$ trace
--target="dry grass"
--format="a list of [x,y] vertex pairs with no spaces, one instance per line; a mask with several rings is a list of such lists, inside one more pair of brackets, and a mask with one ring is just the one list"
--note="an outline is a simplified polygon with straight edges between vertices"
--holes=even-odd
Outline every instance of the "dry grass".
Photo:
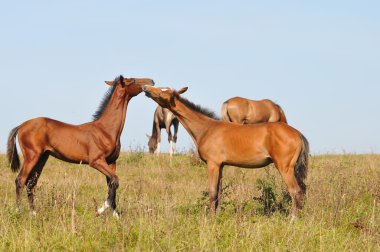
[[[327,155],[312,157],[309,175],[307,201],[300,217],[295,223],[290,223],[285,212],[289,206],[283,196],[284,185],[275,167],[254,170],[226,167],[223,181],[225,189],[221,213],[214,218],[208,215],[207,184],[207,174],[206,167],[194,157],[186,155],[178,155],[171,159],[166,156],[155,157],[144,153],[124,153],[118,161],[118,173],[120,180],[117,202],[123,218],[116,221],[108,211],[101,217],[95,217],[95,207],[100,206],[106,196],[106,184],[104,176],[85,165],[74,165],[61,162],[51,158],[47,164],[37,186],[36,201],[37,217],[29,215],[26,192],[23,193],[23,210],[17,214],[15,209],[14,175],[10,170],[4,156],[0,156],[0,193],[3,205],[0,209],[0,251],[39,250],[99,251],[103,250],[174,251],[218,251],[222,250],[233,251],[380,251],[380,155]],[[276,196],[275,203],[282,203],[280,208],[276,208],[272,211],[265,211],[262,202],[256,199],[264,196],[257,186],[258,179],[267,183]]]

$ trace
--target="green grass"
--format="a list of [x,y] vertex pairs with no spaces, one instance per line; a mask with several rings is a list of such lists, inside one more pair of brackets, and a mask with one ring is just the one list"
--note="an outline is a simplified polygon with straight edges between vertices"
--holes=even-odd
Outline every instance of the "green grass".
[[[284,193],[285,186],[274,165],[263,169],[241,169],[227,166],[224,170],[223,184],[225,188],[220,215],[213,217],[208,214],[207,179],[207,167],[195,157],[190,155],[178,155],[171,159],[165,155],[158,157],[142,153],[125,153],[119,158],[117,171],[120,181],[117,198],[118,209],[123,214],[120,220],[114,219],[109,211],[97,218],[94,210],[103,203],[107,194],[105,176],[85,165],[73,165],[50,158],[38,183],[36,194],[36,218],[29,214],[26,193],[24,189],[21,213],[15,211],[15,174],[11,173],[4,155],[0,155],[0,193],[3,205],[0,209],[0,251],[24,251],[49,250],[94,251],[114,250],[141,251],[380,251],[380,155],[322,155],[311,158],[309,173],[306,205],[297,221],[291,224],[286,214],[289,204]],[[271,206],[277,206],[268,211],[262,199],[271,195]]]

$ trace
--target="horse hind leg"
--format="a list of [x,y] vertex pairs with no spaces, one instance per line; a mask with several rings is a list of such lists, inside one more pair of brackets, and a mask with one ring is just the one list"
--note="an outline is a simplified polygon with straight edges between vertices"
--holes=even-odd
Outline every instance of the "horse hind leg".
[[303,208],[303,203],[305,195],[304,191],[300,186],[297,181],[294,170],[294,166],[292,166],[285,169],[281,169],[281,167],[278,167],[278,169],[282,175],[283,179],[287,186],[288,191],[292,199],[291,221],[293,221],[297,216],[298,211]]
[[166,130],[168,135],[169,149],[169,153],[171,157],[174,153],[173,144],[173,137],[170,129],[170,125],[169,127],[166,127]]
[[174,133],[173,137],[173,141],[172,146],[173,154],[176,154],[176,144],[177,140],[178,128],[179,121],[177,120],[175,121],[173,121]]
[[171,143],[171,149],[172,155],[176,154],[176,141],[173,140]]
[[49,156],[49,154],[45,153],[40,158],[30,174],[29,175],[26,182],[27,192],[30,209],[31,213],[34,215],[36,215],[35,207],[34,202],[34,197],[35,187],[41,174],[44,167]]
[[30,155],[31,154],[27,155],[24,155],[24,161],[23,166],[17,177],[15,181],[16,189],[16,208],[18,212],[20,208],[21,198],[21,196],[22,190],[25,185],[28,178],[31,172],[35,166],[38,162],[39,158],[39,155],[34,154]]

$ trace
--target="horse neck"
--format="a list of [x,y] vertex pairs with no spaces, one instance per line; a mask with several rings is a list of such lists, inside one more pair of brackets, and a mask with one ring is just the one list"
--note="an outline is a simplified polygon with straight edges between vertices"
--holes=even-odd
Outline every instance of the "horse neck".
[[200,139],[201,139],[210,127],[212,127],[215,122],[215,120],[197,111],[192,110],[176,98],[175,99],[176,106],[171,108],[170,109],[190,135],[193,139],[197,146]]
[[118,141],[122,132],[124,125],[126,116],[126,112],[129,101],[131,97],[127,95],[123,97],[117,97],[115,92],[101,117],[95,122],[99,125],[114,139],[112,140]]

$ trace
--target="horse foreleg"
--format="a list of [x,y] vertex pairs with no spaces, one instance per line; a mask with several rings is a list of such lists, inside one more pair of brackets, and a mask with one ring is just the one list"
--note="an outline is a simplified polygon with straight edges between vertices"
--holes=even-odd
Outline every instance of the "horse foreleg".
[[153,152],[157,155],[161,154],[160,153],[161,143],[161,129],[158,125],[157,130],[157,146],[155,151]]
[[99,159],[90,163],[90,166],[96,169],[105,175],[107,180],[108,190],[108,197],[106,201],[104,202],[103,206],[97,209],[97,215],[99,215],[103,213],[107,208],[111,207],[112,213],[113,211],[113,216],[118,218],[119,214],[116,210],[116,192],[119,186],[119,180],[115,173],[116,169],[116,164],[114,163],[108,165],[104,159]]
[[158,156],[160,154],[161,144],[160,140],[156,140],[159,141],[157,143],[157,147],[154,153],[156,153],[154,154]]
[[173,154],[173,139],[172,134],[170,129],[170,125],[165,127],[167,128],[166,129],[168,137],[168,141],[170,146],[169,147],[169,153],[171,157]]
[[176,120],[173,120],[174,133],[173,138],[173,146],[172,144],[173,154],[177,153],[176,152],[176,148],[177,136],[178,131],[179,121],[175,119]]
[[[112,211],[114,216],[117,217],[119,216],[118,212],[116,210],[116,190],[119,185],[118,183],[116,184],[114,182],[113,184],[111,180],[107,178],[108,192],[108,196],[107,200],[110,204],[111,208]],[[115,174],[116,170],[116,163],[113,163],[108,166],[114,171]],[[116,186],[116,189],[115,187]]]
[[219,164],[211,162],[207,162],[208,168],[209,190],[210,209],[212,213],[215,213],[220,210],[221,197],[222,191],[222,166]]

